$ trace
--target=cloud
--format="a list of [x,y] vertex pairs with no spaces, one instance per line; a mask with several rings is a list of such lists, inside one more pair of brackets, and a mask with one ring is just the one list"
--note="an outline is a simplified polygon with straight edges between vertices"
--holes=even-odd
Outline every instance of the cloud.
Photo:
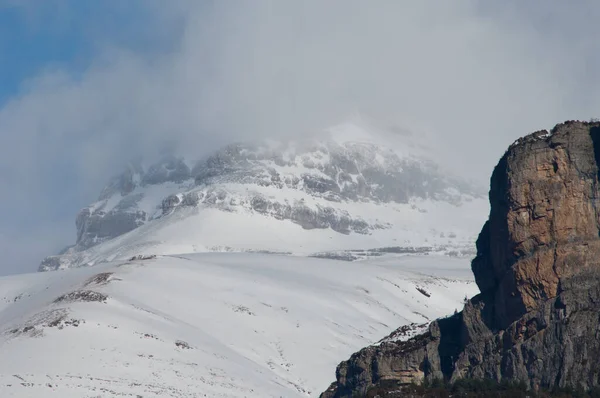
[[50,223],[41,223],[27,229],[15,228],[5,231],[0,234],[0,252],[2,256],[0,260],[0,275],[8,275],[35,271],[41,260],[50,253],[53,254],[65,245],[65,239],[74,239],[75,234],[71,220],[61,219],[57,219]]
[[[150,153],[168,142],[197,157],[227,142],[274,136],[293,136],[338,123],[358,112],[432,134],[442,150],[440,160],[469,177],[486,180],[495,162],[514,138],[562,120],[597,116],[598,49],[594,39],[600,29],[594,22],[600,8],[590,1],[575,9],[550,0],[533,7],[516,1],[491,5],[487,2],[469,1],[441,3],[383,1],[375,3],[357,1],[249,2],[200,1],[136,2],[118,19],[106,17],[118,2],[107,2],[103,13],[87,10],[91,28],[83,28],[92,51],[85,68],[74,72],[67,61],[45,70],[22,83],[20,92],[5,102],[0,111],[0,187],[3,194],[0,233],[5,248],[8,236],[16,237],[10,263],[32,271],[40,261],[27,247],[38,243],[28,241],[29,231],[48,231],[50,225],[71,223],[78,208],[93,200],[108,177],[134,156]],[[75,21],[81,12],[75,2],[61,1],[61,21]],[[45,18],[29,8],[31,25]],[[51,246],[69,243],[73,237],[61,235]]]

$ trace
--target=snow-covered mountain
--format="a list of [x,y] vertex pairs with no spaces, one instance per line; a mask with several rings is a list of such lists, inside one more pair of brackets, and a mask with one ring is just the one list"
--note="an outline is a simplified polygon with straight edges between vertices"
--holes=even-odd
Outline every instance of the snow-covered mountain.
[[379,340],[401,324],[422,324],[460,308],[465,296],[477,293],[466,259],[440,255],[418,256],[386,256],[355,262],[255,253],[202,253],[103,263],[97,266],[0,278],[0,397],[258,397],[315,397],[325,390],[333,377],[336,365],[356,350]]
[[437,164],[431,152],[415,137],[399,131],[382,131],[372,125],[346,124],[326,131],[315,140],[230,145],[195,162],[171,154],[152,164],[135,163],[109,183],[96,202],[80,211],[76,219],[77,243],[41,263],[40,273],[0,278],[0,370],[0,397],[315,397],[328,386],[338,363],[363,346],[387,339],[405,339],[434,319],[461,308],[464,298],[478,292],[468,265],[476,236],[489,208],[481,189],[453,176]]
[[151,165],[135,164],[111,181],[95,203],[83,209],[77,216],[77,242],[58,256],[47,257],[40,266],[41,271],[97,264],[104,261],[127,258],[139,254],[166,254],[223,251],[260,251],[354,259],[382,252],[440,251],[455,255],[472,255],[475,236],[487,212],[488,206],[482,190],[447,173],[427,156],[427,152],[411,135],[383,132],[371,126],[347,124],[326,131],[317,139],[292,142],[271,142],[230,145],[191,165],[182,158],[170,155]]

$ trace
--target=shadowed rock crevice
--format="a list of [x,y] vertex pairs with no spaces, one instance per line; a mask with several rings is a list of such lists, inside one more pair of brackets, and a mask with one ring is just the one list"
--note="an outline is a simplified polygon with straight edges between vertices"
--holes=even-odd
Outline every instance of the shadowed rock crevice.
[[452,316],[438,321],[440,332],[440,338],[438,350],[438,353],[440,357],[440,369],[442,373],[446,378],[453,374],[455,362],[462,348],[460,336],[460,331],[462,323],[462,314],[456,314]]
[[[595,160],[597,165],[600,165],[600,126],[594,126],[590,128],[590,136],[592,140]],[[600,181],[600,167],[598,167],[597,174],[597,180]]]
[[[597,167],[596,177],[597,183],[600,182],[600,126],[594,126],[590,128],[590,136],[592,140],[594,151],[594,155]],[[599,210],[598,206],[595,206],[596,214],[596,222],[599,238],[600,236],[600,217]],[[596,189],[596,193],[600,187],[597,184]],[[596,199],[599,198],[597,194]]]
[[484,225],[477,241],[477,255],[471,266],[481,293],[467,302],[461,313],[431,323],[429,332],[404,342],[394,342],[366,348],[338,366],[337,380],[321,397],[363,396],[369,389],[396,381],[400,383],[440,378],[452,381],[464,378],[524,382],[532,389],[574,386],[589,390],[600,385],[600,290],[600,250],[598,200],[599,196],[600,124],[571,121],[557,125],[552,131],[539,131],[524,137],[512,144],[497,165],[491,177],[489,219]]

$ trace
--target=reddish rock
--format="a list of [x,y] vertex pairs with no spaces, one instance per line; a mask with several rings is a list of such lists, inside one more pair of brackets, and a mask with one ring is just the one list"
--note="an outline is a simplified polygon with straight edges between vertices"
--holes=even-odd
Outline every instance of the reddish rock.
[[506,152],[492,173],[490,193],[490,215],[477,241],[477,255],[471,266],[481,293],[468,302],[462,312],[432,323],[428,332],[405,342],[394,342],[365,348],[337,367],[337,380],[321,397],[366,396],[368,392],[394,381],[401,383],[443,377],[450,380],[461,378],[485,378],[526,382],[533,389],[571,386],[589,388],[600,385],[600,266],[600,228],[599,199],[600,123],[570,121],[558,125],[551,131],[539,131],[517,140]]

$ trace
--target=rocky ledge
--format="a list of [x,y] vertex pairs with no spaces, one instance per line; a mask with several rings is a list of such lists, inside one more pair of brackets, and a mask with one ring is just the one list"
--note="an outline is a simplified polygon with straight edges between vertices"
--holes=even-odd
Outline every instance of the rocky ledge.
[[322,398],[365,396],[376,390],[395,388],[402,384],[442,378],[452,382],[463,378],[523,382],[531,389],[565,387],[589,389],[600,385],[600,240],[599,196],[600,123],[570,121],[558,125],[550,131],[539,131],[516,141],[503,156],[493,172],[489,197],[491,206],[489,219],[484,225],[477,242],[477,255],[471,266],[481,293],[467,302],[463,311],[432,323],[427,331],[406,341],[389,341],[363,349],[337,367],[337,380],[322,394]]

